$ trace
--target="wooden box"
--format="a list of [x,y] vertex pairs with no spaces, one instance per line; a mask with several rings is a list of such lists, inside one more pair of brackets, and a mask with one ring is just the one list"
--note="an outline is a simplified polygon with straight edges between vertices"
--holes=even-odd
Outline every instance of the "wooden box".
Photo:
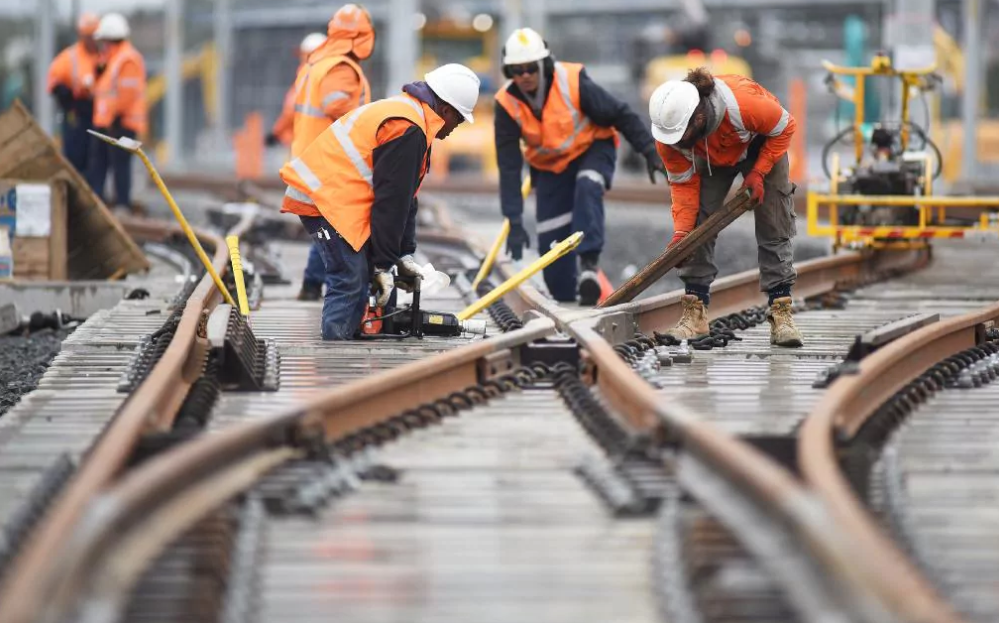
[[20,180],[0,179],[0,227],[6,227],[10,233],[14,267],[13,278],[27,280],[65,280],[67,276],[67,191],[65,182],[58,180],[47,182],[27,182]]

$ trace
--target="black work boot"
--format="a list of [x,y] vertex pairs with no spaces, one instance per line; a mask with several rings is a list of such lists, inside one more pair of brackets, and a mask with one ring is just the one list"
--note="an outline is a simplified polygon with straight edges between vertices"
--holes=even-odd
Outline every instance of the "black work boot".
[[579,276],[578,283],[579,304],[582,306],[594,306],[598,303],[601,293],[601,287],[598,274],[598,262],[599,256],[595,254],[587,254],[580,257],[581,272]]
[[317,301],[322,299],[322,283],[307,282],[303,281],[302,287],[297,297],[297,300],[302,301]]

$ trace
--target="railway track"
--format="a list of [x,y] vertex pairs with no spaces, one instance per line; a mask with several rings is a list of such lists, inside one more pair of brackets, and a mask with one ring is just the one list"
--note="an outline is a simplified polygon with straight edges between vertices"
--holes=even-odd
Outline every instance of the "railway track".
[[[218,373],[198,328],[220,297],[210,280],[202,280],[187,301],[163,358],[121,406],[100,403],[90,417],[100,426],[115,407],[115,417],[75,472],[62,461],[36,478],[52,480],[51,503],[23,528],[0,587],[0,621],[127,620],[309,620],[314,618],[452,620],[646,620],[957,621],[977,610],[947,602],[955,591],[925,564],[928,533],[907,513],[914,503],[900,483],[899,460],[869,469],[893,429],[885,402],[940,360],[993,339],[984,323],[999,314],[979,300],[954,299],[954,273],[972,255],[957,247],[929,256],[925,252],[845,255],[798,264],[799,321],[806,334],[806,348],[789,352],[770,347],[754,273],[719,279],[712,295],[713,338],[683,348],[656,336],[679,316],[679,292],[602,310],[559,307],[527,283],[490,311],[489,337],[334,346],[315,340],[319,306],[294,302],[280,289],[252,315],[254,332],[281,353],[278,391],[222,392],[198,373]],[[433,309],[457,310],[474,297],[464,276],[477,266],[479,252],[439,209],[436,231],[422,231],[420,251],[457,277],[454,288],[424,303]],[[0,463],[23,434],[58,435],[42,414],[11,420]],[[830,374],[860,334],[866,335],[852,363]],[[881,512],[908,538],[894,542],[875,514]],[[200,426],[179,433],[174,422],[194,418]],[[500,263],[492,278],[499,280],[514,268]],[[83,435],[70,453],[80,454],[88,443]]]

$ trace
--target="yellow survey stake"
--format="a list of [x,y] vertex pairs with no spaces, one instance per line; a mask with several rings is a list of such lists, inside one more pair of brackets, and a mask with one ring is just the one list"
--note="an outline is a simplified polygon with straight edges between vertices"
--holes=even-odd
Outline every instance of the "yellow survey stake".
[[583,238],[583,232],[576,232],[557,244],[544,255],[497,287],[458,314],[457,318],[463,321],[469,319],[544,268],[576,248],[581,242]]
[[189,224],[153,165],[141,148],[141,142],[124,136],[118,139],[87,129],[88,133],[102,140],[107,143],[138,155],[148,170],[152,179],[166,200],[181,228],[187,237],[192,247],[208,272],[227,303],[236,308],[236,303],[229,293]]
[[234,235],[226,236],[226,241],[230,254],[234,279],[236,287],[240,313],[245,317],[249,317],[249,310],[242,267],[238,237]]

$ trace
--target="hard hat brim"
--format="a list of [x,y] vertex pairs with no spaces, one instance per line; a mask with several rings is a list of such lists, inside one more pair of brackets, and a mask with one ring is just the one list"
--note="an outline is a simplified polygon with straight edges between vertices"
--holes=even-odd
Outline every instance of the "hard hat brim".
[[656,140],[667,145],[673,145],[681,140],[686,130],[689,123],[689,118],[680,129],[672,131],[666,131],[662,129],[654,124],[651,125],[651,133]]

